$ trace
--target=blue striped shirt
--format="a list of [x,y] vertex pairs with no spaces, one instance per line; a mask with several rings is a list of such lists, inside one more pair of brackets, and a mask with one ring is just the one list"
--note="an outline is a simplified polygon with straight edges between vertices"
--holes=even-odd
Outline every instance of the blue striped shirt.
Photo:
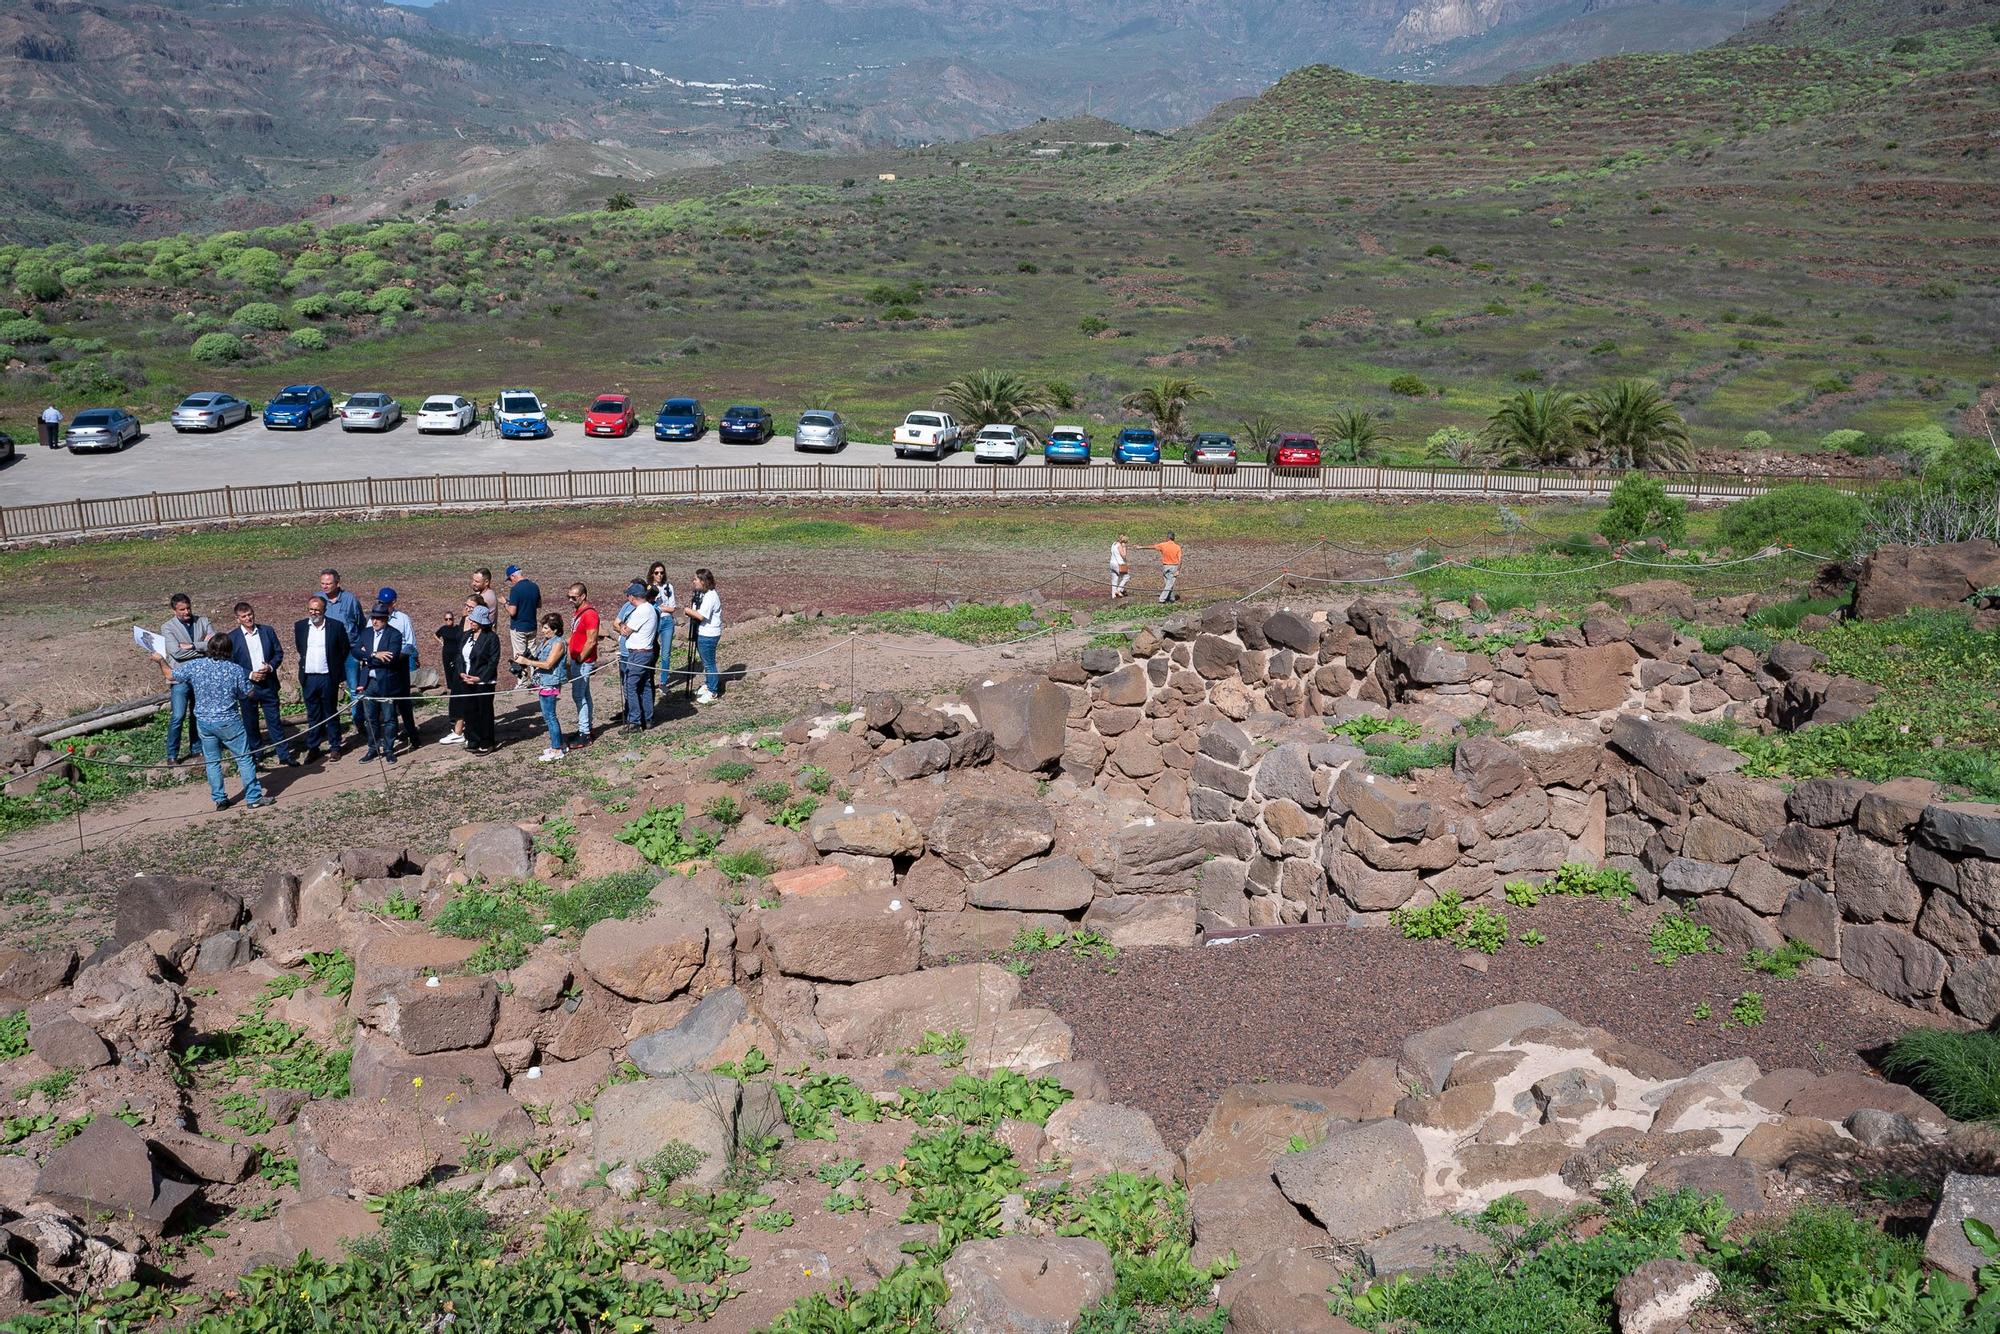
[[240,702],[252,695],[253,687],[246,672],[234,662],[205,657],[177,664],[173,670],[173,682],[191,685],[193,693],[193,711],[197,721],[214,723],[240,717]]

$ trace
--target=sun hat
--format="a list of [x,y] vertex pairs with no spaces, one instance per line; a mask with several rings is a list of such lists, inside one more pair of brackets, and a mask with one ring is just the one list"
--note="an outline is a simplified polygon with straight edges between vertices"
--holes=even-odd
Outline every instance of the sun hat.
[[483,625],[490,625],[492,621],[492,615],[490,610],[483,605],[473,609],[469,614],[469,618],[474,624]]

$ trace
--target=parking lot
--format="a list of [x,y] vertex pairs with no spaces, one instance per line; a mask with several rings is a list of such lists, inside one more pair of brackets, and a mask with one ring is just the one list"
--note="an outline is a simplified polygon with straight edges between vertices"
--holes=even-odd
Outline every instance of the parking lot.
[[[74,455],[23,441],[16,461],[0,469],[0,503],[16,505],[261,483],[420,475],[542,472],[634,466],[712,465],[830,459],[853,463],[894,463],[895,455],[888,445],[856,443],[837,454],[795,453],[790,435],[781,435],[761,446],[719,443],[713,431],[696,443],[654,441],[649,423],[625,439],[586,438],[580,423],[556,422],[552,438],[536,441],[505,441],[482,424],[467,436],[419,435],[407,420],[387,433],[344,432],[330,423],[304,432],[265,430],[256,419],[218,433],[177,435],[165,422],[148,422],[143,439],[118,453]],[[969,449],[947,456],[942,467],[973,467]],[[1042,467],[1041,457],[1031,455],[1023,466]]]

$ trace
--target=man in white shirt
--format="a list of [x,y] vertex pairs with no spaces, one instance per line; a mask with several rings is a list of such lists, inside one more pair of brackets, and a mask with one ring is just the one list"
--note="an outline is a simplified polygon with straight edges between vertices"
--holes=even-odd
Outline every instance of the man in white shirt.
[[241,710],[248,746],[254,755],[265,747],[263,731],[268,727],[278,763],[296,765],[280,721],[278,667],[283,660],[282,646],[274,629],[257,622],[253,607],[247,602],[238,602],[234,609],[237,625],[230,632],[232,660],[247,674],[252,693],[242,701]]
[[38,422],[40,440],[43,445],[50,448],[60,448],[61,427],[63,422],[63,413],[51,404],[40,415]]
[[642,732],[650,726],[653,718],[654,672],[657,661],[659,614],[648,598],[648,591],[644,583],[632,582],[626,590],[625,604],[613,626],[620,636],[619,667],[625,700],[625,723],[629,729]]
[[326,598],[314,594],[307,602],[307,616],[294,624],[294,639],[299,667],[301,693],[307,714],[307,727],[302,739],[307,761],[319,758],[323,744],[331,759],[337,760],[341,753],[341,712],[338,706],[338,690],[345,677],[345,665],[350,659],[350,644],[344,625],[326,615]]
[[697,650],[702,663],[705,676],[703,687],[696,695],[697,706],[716,703],[721,693],[721,683],[717,660],[720,636],[722,632],[722,604],[712,571],[704,567],[695,572],[695,602],[688,612],[688,617],[695,627]]

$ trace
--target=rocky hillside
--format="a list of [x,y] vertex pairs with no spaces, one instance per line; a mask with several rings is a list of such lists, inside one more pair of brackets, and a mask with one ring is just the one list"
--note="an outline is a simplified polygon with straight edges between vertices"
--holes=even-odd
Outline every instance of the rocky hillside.
[[2000,0],[1792,0],[1766,20],[1748,25],[1733,40],[1737,43],[1763,43],[1783,45],[1843,45],[2000,21]]

